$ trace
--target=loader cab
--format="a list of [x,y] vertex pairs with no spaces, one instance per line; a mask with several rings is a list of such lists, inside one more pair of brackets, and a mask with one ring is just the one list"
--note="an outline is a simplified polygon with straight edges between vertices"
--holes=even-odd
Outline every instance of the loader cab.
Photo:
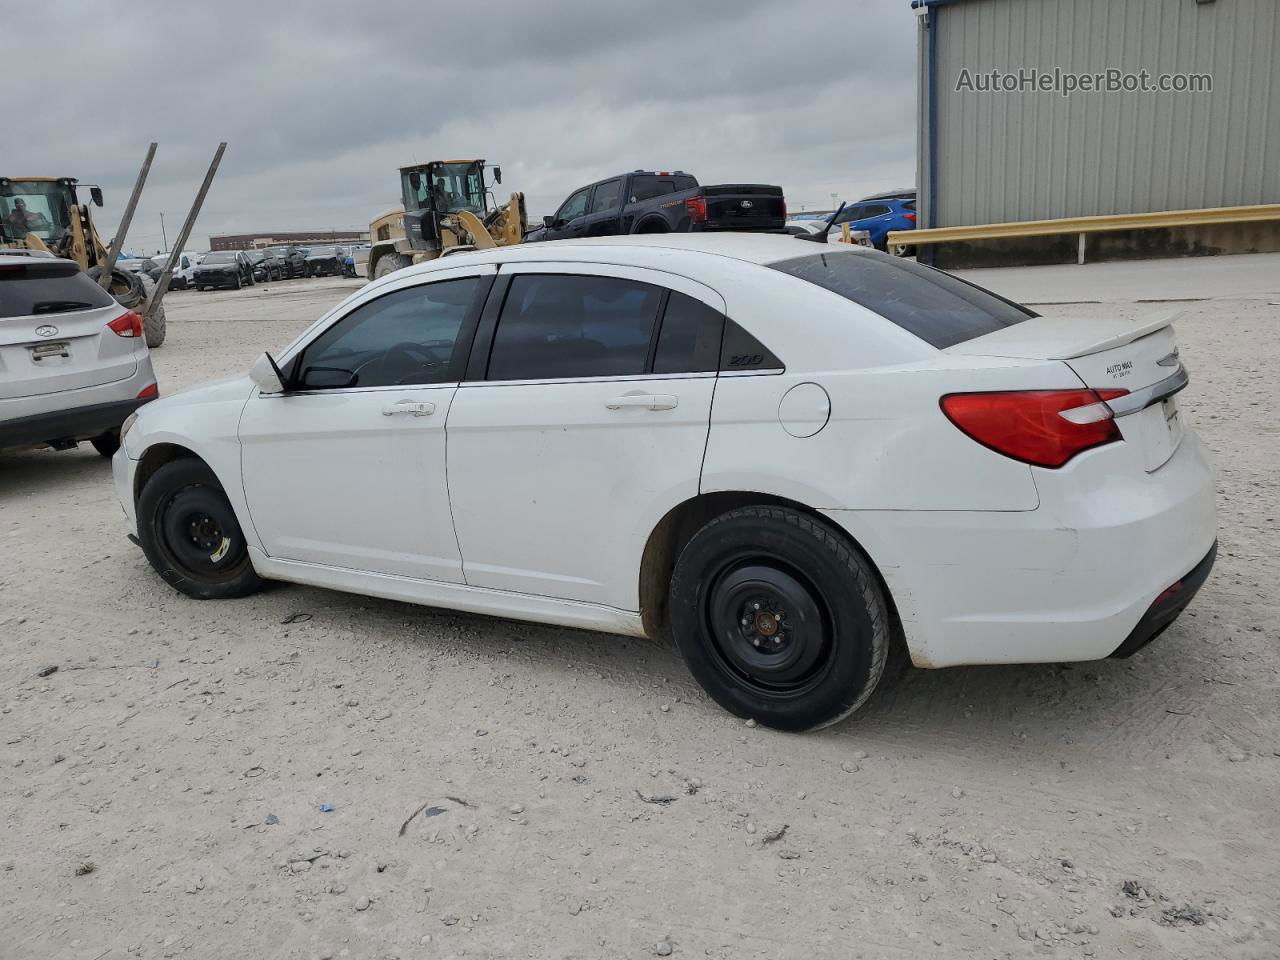
[[405,214],[405,231],[411,247],[416,250],[438,250],[442,247],[440,217],[466,210],[483,219],[489,212],[484,177],[484,160],[465,161],[439,161],[401,169],[403,203]]
[[77,205],[76,200],[75,181],[68,178],[39,178],[25,179],[0,177],[0,245],[25,246],[27,234],[33,234],[48,247],[57,243],[69,233]]

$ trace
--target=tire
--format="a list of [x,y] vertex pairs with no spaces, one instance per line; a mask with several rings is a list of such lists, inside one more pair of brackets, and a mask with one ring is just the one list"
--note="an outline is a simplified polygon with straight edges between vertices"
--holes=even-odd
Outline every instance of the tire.
[[237,290],[241,289],[243,284],[242,279],[238,273],[237,273],[235,277],[233,289]]
[[835,724],[857,710],[873,692],[883,673],[893,637],[888,607],[872,567],[849,543],[821,522],[793,509],[761,506],[741,508],[716,517],[695,534],[677,560],[670,587],[669,610],[673,637],[693,676],[708,694],[729,712],[781,730],[801,731]]
[[212,471],[201,460],[185,458],[165,463],[148,480],[138,500],[138,532],[142,548],[153,568],[174,588],[194,599],[225,599],[243,596],[260,589],[263,582],[252,568],[246,541],[231,505]]
[[120,433],[118,428],[106,432],[90,439],[90,443],[101,456],[108,459],[112,458],[120,446]]
[[[162,300],[153,316],[144,316],[144,335],[147,346],[152,349],[157,348],[164,343],[167,331],[165,308]],[[143,278],[144,296],[143,305],[149,299],[156,284],[148,278]]]
[[[146,290],[142,275],[116,268],[112,270],[112,275],[109,293],[126,309],[135,310],[145,304]],[[101,267],[95,266],[87,270],[87,275],[96,282],[101,275]]]
[[378,259],[374,272],[373,279],[378,279],[410,265],[410,260],[399,253],[389,253]]

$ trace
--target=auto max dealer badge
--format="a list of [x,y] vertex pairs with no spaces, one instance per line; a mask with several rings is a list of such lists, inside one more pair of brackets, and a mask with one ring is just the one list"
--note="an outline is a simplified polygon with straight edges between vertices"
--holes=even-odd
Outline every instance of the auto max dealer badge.
[[57,335],[59,329],[55,326],[47,324],[37,327],[34,332],[38,336],[44,338],[52,337]]

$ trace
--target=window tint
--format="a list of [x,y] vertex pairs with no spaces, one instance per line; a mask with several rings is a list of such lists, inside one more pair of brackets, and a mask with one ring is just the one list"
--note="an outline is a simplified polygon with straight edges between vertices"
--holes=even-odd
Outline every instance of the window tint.
[[586,188],[571,195],[562,206],[557,214],[557,220],[569,221],[585,215],[590,192],[590,188]]
[[676,192],[675,182],[670,178],[659,178],[655,175],[637,175],[632,178],[631,187],[630,202],[637,202]]
[[696,178],[690,175],[677,175],[674,179],[676,191],[682,191],[688,189],[695,189],[698,185]]
[[618,208],[621,186],[621,179],[614,179],[597,185],[594,192],[589,212],[593,213],[610,211]]
[[0,318],[5,318],[62,313],[110,306],[115,303],[112,297],[95,282],[73,265],[34,263],[0,267]]
[[647,284],[608,277],[529,274],[513,278],[494,336],[487,376],[489,380],[541,379],[636,375],[645,372],[650,342],[662,290]]
[[662,322],[653,363],[653,374],[715,371],[718,366],[724,319],[723,315],[700,301],[676,292],[671,291]]
[[472,305],[481,278],[466,278],[436,282],[399,290],[362,305],[317,337],[304,351],[296,366],[293,387],[310,389],[404,385],[449,382],[460,329]]
[[940,350],[1037,316],[1030,310],[943,272],[913,262],[872,251],[815,254],[770,264],[771,268],[819,286],[870,309]]

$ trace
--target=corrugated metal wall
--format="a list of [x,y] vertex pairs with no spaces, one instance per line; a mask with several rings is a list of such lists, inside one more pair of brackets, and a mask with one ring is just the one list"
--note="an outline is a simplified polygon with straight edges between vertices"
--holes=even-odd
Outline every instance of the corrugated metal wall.
[[[937,226],[1280,202],[1280,3],[1275,0],[1222,0],[1198,5],[1194,0],[965,0],[931,8],[936,47],[936,150]],[[1101,72],[1112,67],[1135,73],[1205,72],[1213,77],[1212,93],[1078,92],[1068,98],[1052,92],[985,93],[955,89],[963,67],[974,75],[997,68],[1008,73],[1032,67],[1045,71]],[[921,29],[920,168],[922,212],[928,213],[929,118],[927,36]]]

